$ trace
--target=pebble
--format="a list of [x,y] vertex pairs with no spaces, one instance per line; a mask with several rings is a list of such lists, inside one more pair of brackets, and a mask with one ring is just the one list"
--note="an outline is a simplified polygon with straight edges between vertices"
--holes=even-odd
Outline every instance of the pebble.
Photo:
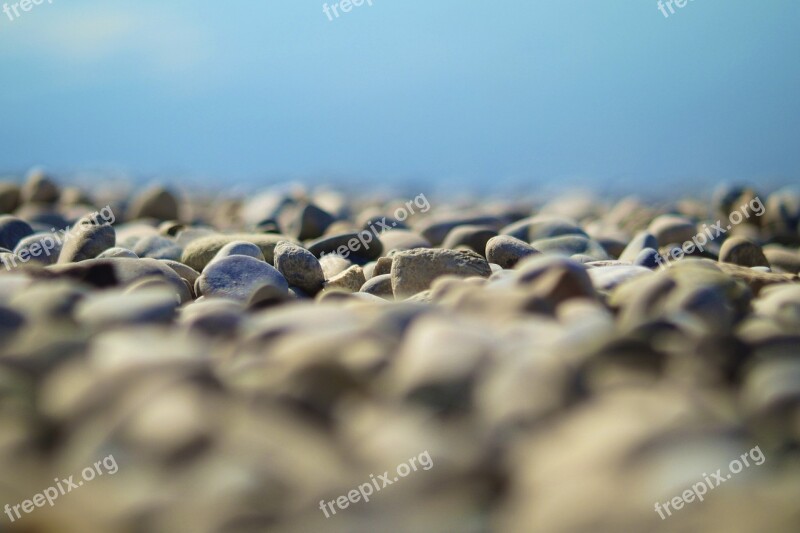
[[2,215],[0,218],[0,247],[5,248],[12,251],[22,239],[34,233],[33,230],[27,222],[11,215]]
[[380,297],[387,300],[393,300],[394,298],[391,274],[382,274],[371,278],[364,283],[359,291]]
[[531,243],[536,240],[557,237],[567,235],[576,235],[584,237],[588,237],[587,233],[582,229],[573,221],[561,217],[550,215],[537,215],[532,217],[526,218],[518,221],[501,229],[500,234],[514,237],[523,241]]
[[116,232],[111,225],[103,223],[95,225],[90,219],[81,219],[71,228],[70,232],[63,237],[64,242],[57,261],[59,264],[77,262],[89,259],[95,258],[104,251],[115,246],[116,240]]
[[650,233],[646,231],[641,231],[633,237],[619,256],[619,259],[625,261],[634,262],[640,255],[643,251],[649,249],[656,250],[659,248],[657,239]]
[[392,229],[394,230],[384,232],[380,234],[380,239],[383,245],[384,251],[388,253],[389,251],[394,250],[402,251],[417,248],[428,248],[432,247],[431,242],[421,235],[413,231],[400,229]]
[[14,212],[20,204],[21,200],[20,187],[14,183],[4,182],[0,182],[0,214],[8,214]]
[[195,290],[196,294],[208,297],[225,297],[246,302],[263,285],[270,285],[285,292],[288,291],[288,283],[281,273],[269,264],[263,261],[248,256],[234,255],[211,262],[196,281]]
[[471,251],[458,251],[442,249],[415,249],[394,254],[391,270],[393,293],[398,298],[407,298],[427,289],[437,277],[449,274],[463,277],[476,276],[487,277],[492,274],[488,262],[480,255]]
[[490,263],[496,264],[505,269],[513,268],[521,259],[540,253],[538,250],[524,241],[509,235],[500,235],[490,238],[486,243],[485,252],[485,256]]
[[308,295],[316,295],[322,288],[325,281],[325,274],[320,263],[314,255],[304,248],[286,241],[277,243],[274,253],[275,266],[287,280],[290,285],[298,288]]
[[281,214],[281,222],[279,226],[285,229],[284,233],[292,236],[301,241],[316,239],[324,235],[329,226],[335,221],[335,217],[324,210],[313,204],[307,204],[284,210]]
[[133,246],[132,251],[139,257],[144,257],[156,259],[167,259],[175,261],[180,260],[183,250],[172,239],[157,235],[150,235],[141,239]]
[[59,199],[60,193],[60,189],[52,179],[39,169],[32,169],[29,173],[20,191],[22,203],[55,204]]
[[730,237],[723,242],[720,251],[719,262],[731,263],[742,266],[752,267],[756,267],[760,266],[769,267],[770,263],[765,256],[760,246],[751,240],[741,237]]

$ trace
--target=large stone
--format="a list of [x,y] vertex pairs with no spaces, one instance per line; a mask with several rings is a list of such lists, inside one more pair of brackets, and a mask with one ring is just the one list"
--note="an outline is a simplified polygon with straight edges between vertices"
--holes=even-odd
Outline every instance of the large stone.
[[353,293],[359,291],[366,281],[362,268],[356,264],[336,276],[325,281],[324,286],[325,291],[341,291]]
[[314,295],[322,289],[325,277],[322,267],[314,255],[306,249],[284,240],[276,246],[274,252],[275,267],[281,272],[291,286],[297,287],[310,295]]
[[769,267],[770,263],[765,256],[760,246],[751,240],[741,237],[730,237],[723,242],[720,252],[719,261],[748,267],[763,266]]
[[541,253],[526,242],[517,238],[507,235],[500,235],[492,238],[487,241],[485,249],[485,255],[489,263],[496,264],[505,269],[513,268],[520,260],[526,257]]
[[210,262],[197,280],[195,288],[197,294],[209,297],[220,296],[247,302],[262,285],[270,285],[284,292],[288,292],[288,283],[281,273],[273,267],[265,262],[251,257],[236,255]]
[[34,232],[30,225],[25,221],[10,215],[2,215],[0,218],[0,247],[5,248],[12,251],[22,239],[30,235]]
[[416,249],[397,253],[393,259],[391,271],[393,293],[398,298],[407,298],[429,288],[431,284],[437,277],[449,274],[461,277],[477,276],[486,277],[491,276],[491,269],[487,261],[477,253],[470,251],[461,251],[441,249]]
[[85,218],[78,221],[64,238],[64,242],[58,260],[59,264],[83,261],[83,260],[95,258],[104,251],[115,246],[116,240],[116,234],[114,228],[109,224],[104,223],[96,224],[89,218]]

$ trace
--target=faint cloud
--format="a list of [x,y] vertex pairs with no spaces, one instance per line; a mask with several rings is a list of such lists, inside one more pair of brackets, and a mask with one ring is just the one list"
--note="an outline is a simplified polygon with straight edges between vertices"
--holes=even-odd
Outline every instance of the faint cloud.
[[0,36],[0,56],[13,56],[18,59],[27,55],[35,59],[82,66],[95,66],[120,59],[156,74],[165,75],[182,74],[199,66],[208,55],[207,39],[202,28],[183,17],[160,10],[154,16],[148,16],[146,11],[138,10],[125,6],[105,6],[91,10],[68,8],[52,11],[34,20],[31,15],[6,27]]

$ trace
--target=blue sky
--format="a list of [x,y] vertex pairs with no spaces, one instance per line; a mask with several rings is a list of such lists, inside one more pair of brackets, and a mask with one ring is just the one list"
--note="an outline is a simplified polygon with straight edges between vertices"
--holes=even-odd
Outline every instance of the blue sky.
[[486,188],[515,184],[584,184],[642,190],[727,180],[780,184],[800,181],[800,3],[789,0],[695,0],[665,19],[654,0],[522,0],[487,2],[460,0],[374,0],[330,22],[318,0],[126,1],[47,0],[13,21],[0,14],[0,171],[17,172],[37,163],[62,173],[84,168],[117,168],[148,176],[177,176],[222,184],[308,178],[393,183],[415,180]]

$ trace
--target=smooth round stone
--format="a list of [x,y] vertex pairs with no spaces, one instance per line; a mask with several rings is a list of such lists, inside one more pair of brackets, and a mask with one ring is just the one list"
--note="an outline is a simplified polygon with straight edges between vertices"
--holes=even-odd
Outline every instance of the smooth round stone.
[[428,219],[418,227],[415,228],[422,236],[434,246],[440,246],[443,242],[447,235],[453,228],[464,225],[472,225],[487,226],[498,230],[508,223],[504,217],[488,216],[483,216],[463,216],[459,217],[449,216],[440,216],[432,217]]
[[179,205],[175,196],[167,189],[162,186],[157,185],[147,189],[139,194],[133,201],[128,211],[127,219],[134,220],[148,218],[156,219],[161,221],[172,220],[179,220]]
[[384,274],[371,278],[364,283],[359,291],[377,296],[387,300],[392,300],[394,299],[391,276],[390,274]]
[[625,261],[634,262],[644,250],[649,249],[656,250],[659,248],[657,239],[650,233],[646,231],[640,231],[631,240],[620,255],[618,259]]
[[662,264],[667,264],[663,261],[659,262],[659,254],[657,250],[652,248],[645,248],[637,255],[633,262],[634,265],[642,266],[649,269],[654,269]]
[[94,330],[115,326],[168,323],[173,319],[179,302],[172,290],[160,287],[153,287],[133,292],[109,291],[92,294],[80,302],[76,308],[75,315],[78,322]]
[[409,230],[399,229],[393,229],[390,231],[386,231],[380,234],[380,239],[386,252],[393,250],[398,250],[402,251],[417,248],[428,248],[432,247],[432,243],[418,233]]
[[749,267],[753,267],[762,266],[769,267],[770,264],[759,245],[743,237],[730,237],[723,242],[720,252],[719,261]]
[[270,285],[288,292],[288,283],[279,271],[265,262],[251,257],[238,255],[225,258],[209,263],[197,280],[196,289],[197,294],[209,297],[224,297],[247,302],[261,285]]
[[24,203],[33,203],[52,204],[58,201],[60,194],[59,188],[54,181],[47,176],[41,169],[31,169],[21,190],[21,198]]
[[[274,260],[274,249],[278,242],[285,241],[295,242],[291,238],[276,234],[217,234],[195,239],[186,244],[180,261],[201,273],[206,266],[223,247],[231,242],[244,241],[257,245],[261,250],[266,262],[272,264]],[[178,241],[183,233],[179,235]]]
[[250,242],[244,241],[235,241],[227,244],[220,249],[212,260],[213,261],[235,255],[241,255],[251,257],[265,262],[264,254],[258,246]]
[[45,265],[56,264],[63,244],[53,233],[37,233],[21,239],[14,251],[14,254],[19,257],[24,250],[26,256],[30,257],[30,261]]
[[600,244],[586,237],[578,235],[566,235],[562,236],[537,240],[531,243],[534,248],[544,253],[559,254],[569,256],[577,254],[587,255],[597,260],[611,259]]
[[763,214],[763,224],[770,232],[777,242],[795,245],[800,244],[800,198],[800,190],[788,188],[774,192],[768,197]]
[[0,218],[0,247],[10,250],[14,250],[18,243],[24,238],[34,233],[33,230],[28,223],[14,216],[8,215],[2,215]]
[[685,217],[669,214],[665,214],[657,217],[651,221],[647,231],[655,237],[660,247],[674,243],[681,244],[692,239],[698,232],[696,226],[692,221]]
[[375,214],[375,215],[363,217],[360,214],[359,219],[364,221],[360,225],[361,228],[370,230],[380,234],[388,232],[390,230],[409,230],[408,225],[404,222],[390,216]]
[[613,266],[606,266],[588,269],[589,276],[594,286],[598,290],[610,291],[622,283],[637,276],[652,274],[651,270],[643,266],[629,265],[615,265]]
[[588,237],[587,233],[577,225],[574,221],[558,216],[540,214],[517,221],[499,230],[501,235],[508,235],[527,242],[532,242],[536,240],[557,237],[567,235],[576,235]]
[[4,182],[0,182],[0,214],[7,214],[15,211],[20,204],[21,198],[19,186],[14,183]]
[[343,233],[331,236],[326,236],[308,243],[307,249],[316,257],[319,258],[323,255],[333,254],[334,253],[357,262],[358,257],[367,262],[371,260],[375,260],[380,257],[383,251],[383,246],[379,237],[370,231],[362,230],[361,232],[353,233]]
[[520,260],[526,257],[541,253],[526,242],[522,240],[509,235],[498,235],[488,240],[485,249],[485,256],[490,263],[496,264],[505,269],[513,268]]
[[448,233],[441,247],[448,249],[456,249],[460,247],[465,247],[481,255],[485,254],[486,246],[487,242],[492,238],[498,235],[498,232],[489,227],[472,225],[463,225],[455,228]]
[[141,239],[133,246],[132,251],[139,257],[146,257],[156,259],[168,259],[176,261],[180,260],[182,253],[182,249],[171,239],[158,235],[151,235]]
[[138,258],[139,256],[132,251],[128,249],[120,247],[115,246],[104,251],[97,256],[98,259],[119,257],[128,258]]
[[314,295],[321,290],[326,277],[318,259],[310,252],[304,248],[289,242],[284,241],[277,244],[274,251],[274,258],[275,266],[286,279],[289,285],[297,287],[310,295]]
[[763,250],[764,255],[772,267],[788,273],[800,274],[800,251],[797,251],[775,245],[766,245]]
[[284,233],[292,236],[302,241],[321,237],[331,224],[335,223],[335,217],[326,211],[313,204],[307,204],[300,206],[286,209],[281,213],[280,220],[280,227],[285,229]]
[[323,286],[325,291],[329,291],[358,292],[366,282],[363,270],[359,265],[353,265],[346,270],[324,282]]
[[487,261],[480,255],[471,251],[461,251],[442,249],[415,249],[394,254],[391,270],[393,293],[397,298],[405,299],[429,288],[432,282],[438,277],[449,274],[461,277],[469,277],[473,276],[486,277],[491,276],[491,269]]
[[58,259],[59,264],[75,262],[95,258],[104,251],[115,246],[116,242],[116,234],[114,228],[108,224],[93,224],[89,219],[80,219],[65,237],[65,241]]

